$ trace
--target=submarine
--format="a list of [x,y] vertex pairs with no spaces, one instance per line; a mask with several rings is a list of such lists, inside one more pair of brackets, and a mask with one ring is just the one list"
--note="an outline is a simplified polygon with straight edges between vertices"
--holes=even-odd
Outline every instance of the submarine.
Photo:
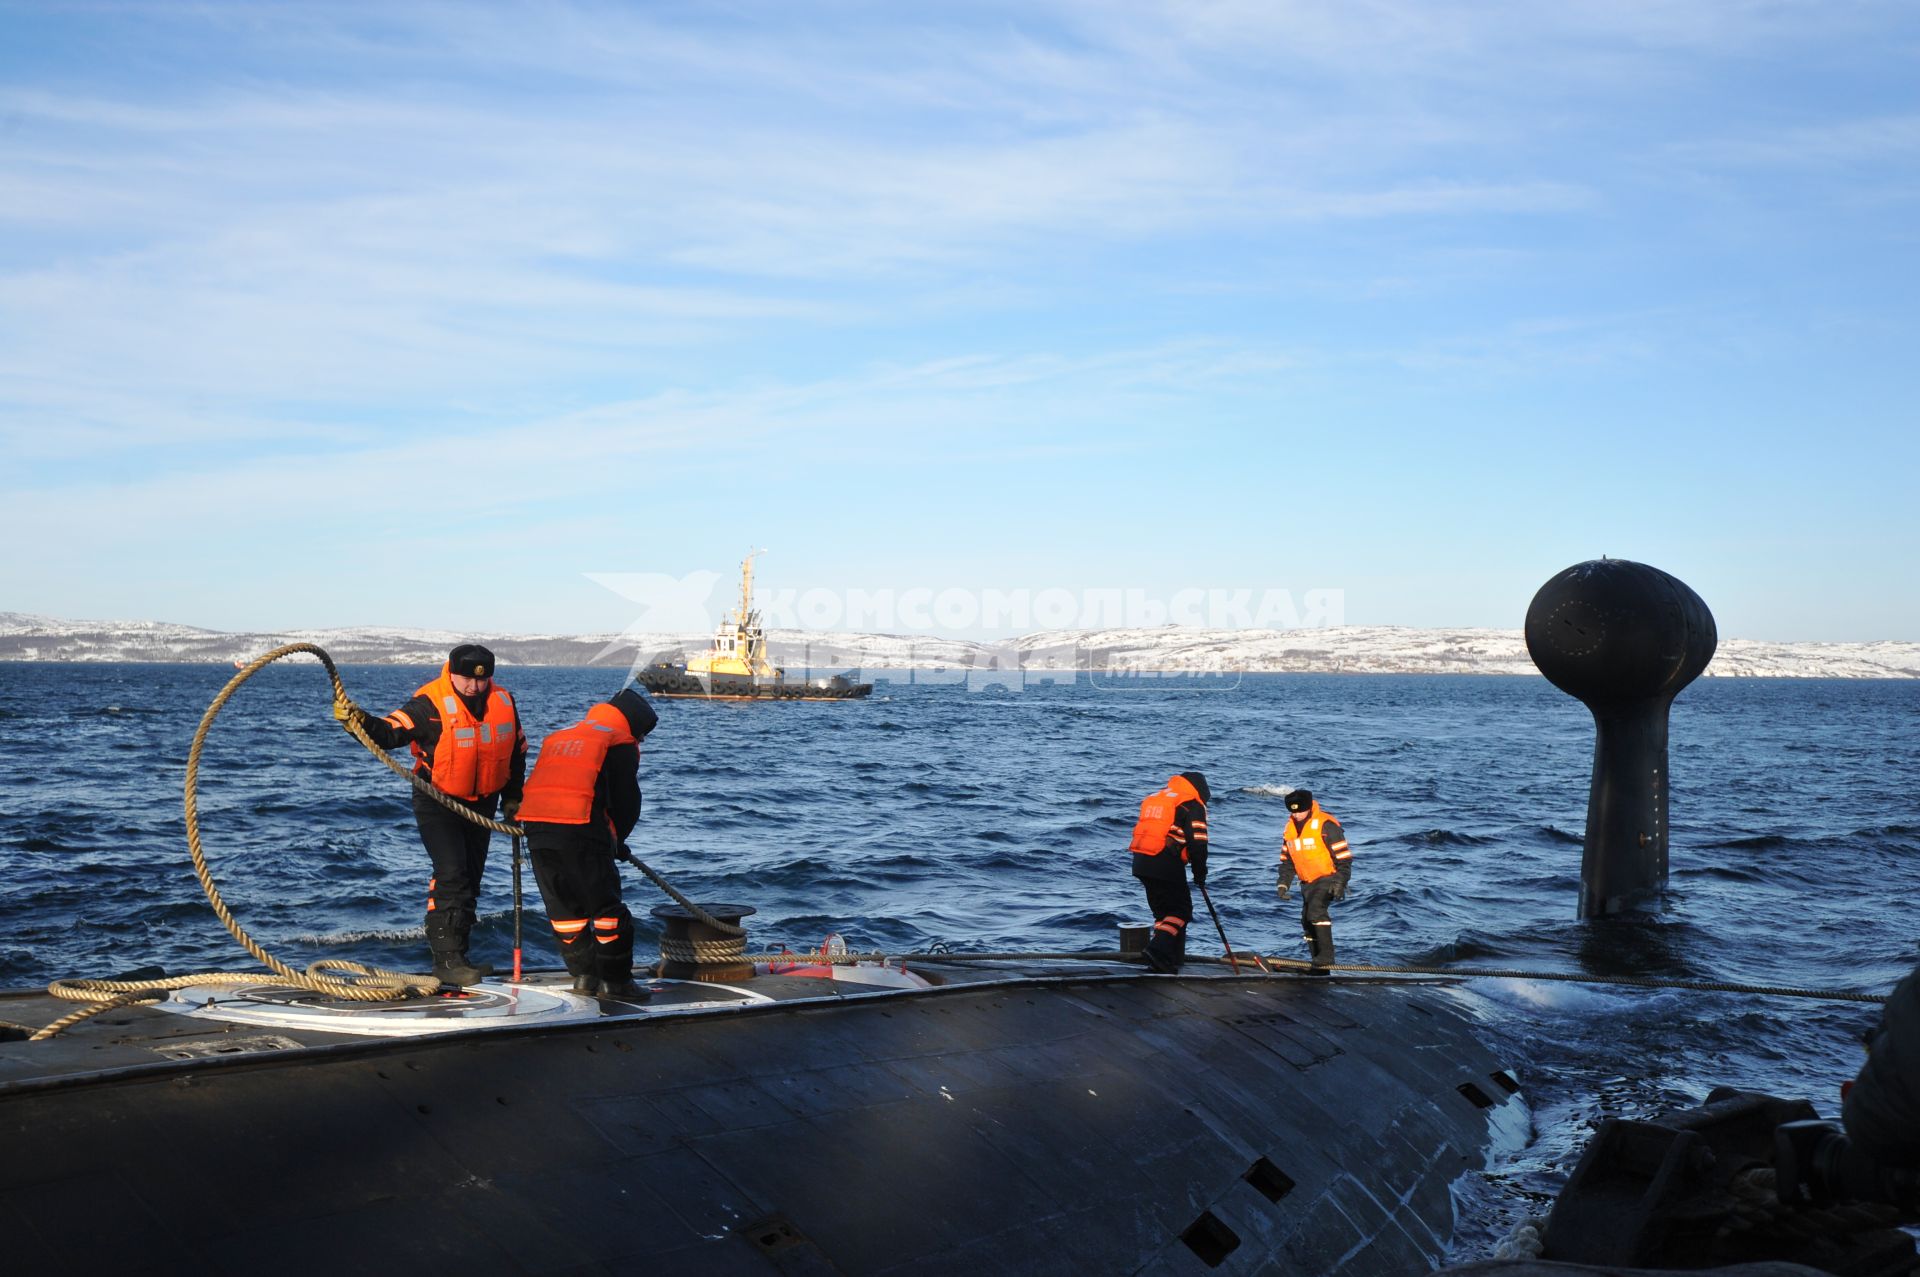
[[[470,989],[413,986],[388,1001],[353,1001],[290,979],[128,975],[124,987],[166,986],[135,1006],[114,998],[76,1013],[49,989],[0,992],[0,1188],[11,1261],[27,1273],[218,1273],[262,1266],[295,1274],[422,1267],[477,1273],[979,1273],[1288,1273],[1371,1277],[1433,1270],[1445,1261],[1454,1227],[1453,1184],[1529,1138],[1522,1062],[1500,1058],[1481,1040],[1467,986],[1476,973],[1346,966],[1316,976],[1300,961],[1191,958],[1178,975],[1149,972],[1134,952],[971,954],[746,954],[742,945],[709,970],[664,959],[636,1001],[576,996],[558,971],[489,979]],[[1546,1267],[1470,1265],[1461,1271],[1616,1272],[1658,1265],[1701,1235],[1704,1201],[1729,1216],[1735,1182],[1803,1111],[1722,1095],[1713,1114],[1599,1138],[1547,1228]],[[1638,650],[1646,615],[1623,603],[1593,644],[1573,632],[1594,618],[1575,609],[1558,641],[1599,674],[1580,688],[1642,714],[1633,749],[1598,748],[1580,909],[1596,920],[1657,886],[1666,853],[1649,822],[1664,813],[1664,683],[1636,676],[1608,695],[1609,652]],[[1625,793],[1633,819],[1605,816]],[[751,910],[713,908],[735,924]]]
[[740,603],[732,615],[720,624],[705,653],[680,661],[654,661],[635,675],[650,695],[663,698],[735,701],[837,701],[868,697],[874,688],[871,682],[857,683],[842,674],[791,680],[784,669],[774,666],[769,658],[762,616],[752,606],[752,562],[756,551],[743,558]]
[[[764,1273],[1166,1272],[1392,1274],[1430,1270],[1443,1260],[1454,1221],[1449,1183],[1484,1163],[1490,1144],[1523,1140],[1529,1124],[1516,1072],[1481,1046],[1448,981],[1202,973],[1160,977],[1120,959],[925,960],[835,965],[831,979],[760,964],[752,979],[722,984],[655,978],[642,1006],[576,997],[558,972],[366,1008],[278,987],[185,986],[155,1005],[112,1011],[48,1040],[0,1042],[0,1202],[17,1272],[225,1272],[271,1260],[279,1273],[413,1266],[481,1273],[662,1271]],[[0,1017],[18,1027],[46,1023],[67,1006],[38,991],[0,996]]]

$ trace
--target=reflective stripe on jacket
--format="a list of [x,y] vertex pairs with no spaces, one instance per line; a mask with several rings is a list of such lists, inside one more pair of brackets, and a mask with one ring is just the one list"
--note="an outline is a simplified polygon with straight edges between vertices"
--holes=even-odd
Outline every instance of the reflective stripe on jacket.
[[410,744],[418,770],[428,771],[435,787],[459,799],[476,800],[499,792],[507,785],[520,728],[512,696],[496,684],[490,687],[484,718],[476,719],[453,687],[449,668],[445,664],[439,677],[419,688],[415,695],[429,698],[441,714],[441,731],[431,759],[417,742]]
[[523,799],[518,814],[520,821],[583,826],[591,821],[597,782],[608,752],[615,747],[637,743],[625,715],[608,703],[595,705],[580,724],[550,734],[542,743],[535,765],[525,783]]

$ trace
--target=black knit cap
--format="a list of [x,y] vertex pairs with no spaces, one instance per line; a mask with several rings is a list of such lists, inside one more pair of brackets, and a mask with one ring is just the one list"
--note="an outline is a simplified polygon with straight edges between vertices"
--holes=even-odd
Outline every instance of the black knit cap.
[[473,678],[492,678],[496,664],[494,654],[484,646],[469,643],[456,646],[449,655],[448,666],[450,674]]
[[1285,797],[1284,801],[1288,811],[1301,812],[1310,811],[1314,804],[1314,796],[1310,790],[1302,788],[1290,791]]
[[1186,771],[1179,775],[1193,785],[1202,802],[1210,802],[1210,789],[1204,774],[1198,771]]

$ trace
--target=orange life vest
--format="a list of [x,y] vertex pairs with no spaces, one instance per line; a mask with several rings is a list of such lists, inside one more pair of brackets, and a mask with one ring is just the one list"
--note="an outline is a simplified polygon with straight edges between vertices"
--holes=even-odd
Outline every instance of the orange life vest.
[[591,820],[597,781],[607,753],[616,746],[637,743],[625,715],[609,703],[595,705],[580,724],[553,733],[543,740],[533,771],[526,781],[519,820],[582,826]]
[[506,786],[520,729],[512,696],[496,684],[490,688],[484,719],[476,719],[452,686],[450,670],[445,664],[439,677],[418,689],[414,695],[429,697],[440,711],[442,730],[431,760],[418,742],[411,744],[417,770],[428,771],[435,786],[451,796],[472,801],[498,792]]
[[[1129,846],[1132,853],[1153,856],[1167,850],[1169,837],[1174,831],[1175,812],[1183,803],[1201,801],[1193,784],[1180,775],[1169,779],[1166,787],[1150,795],[1142,801]],[[1186,848],[1181,846],[1181,861],[1188,860]]]
[[1335,872],[1335,850],[1345,850],[1345,843],[1338,849],[1329,849],[1322,834],[1322,825],[1339,823],[1336,817],[1324,811],[1316,801],[1304,823],[1296,824],[1290,815],[1284,827],[1282,853],[1291,860],[1296,874],[1302,883],[1309,883]]

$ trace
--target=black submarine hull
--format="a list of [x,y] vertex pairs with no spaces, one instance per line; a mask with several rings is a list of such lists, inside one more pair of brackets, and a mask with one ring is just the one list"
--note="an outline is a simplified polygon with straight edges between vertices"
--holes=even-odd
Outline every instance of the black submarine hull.
[[[1453,1225],[1450,1182],[1481,1164],[1494,1125],[1527,1125],[1514,1078],[1483,1048],[1443,988],[1407,982],[1129,975],[1005,980],[915,993],[771,1004],[744,1010],[309,1046],[295,1052],[136,1060],[121,1039],[98,1056],[101,1068],[30,1079],[0,1067],[0,1211],[19,1272],[458,1271],[464,1273],[923,1273],[1266,1272],[1365,1275],[1428,1271],[1442,1261]],[[62,1040],[5,1047],[12,1064]]]

